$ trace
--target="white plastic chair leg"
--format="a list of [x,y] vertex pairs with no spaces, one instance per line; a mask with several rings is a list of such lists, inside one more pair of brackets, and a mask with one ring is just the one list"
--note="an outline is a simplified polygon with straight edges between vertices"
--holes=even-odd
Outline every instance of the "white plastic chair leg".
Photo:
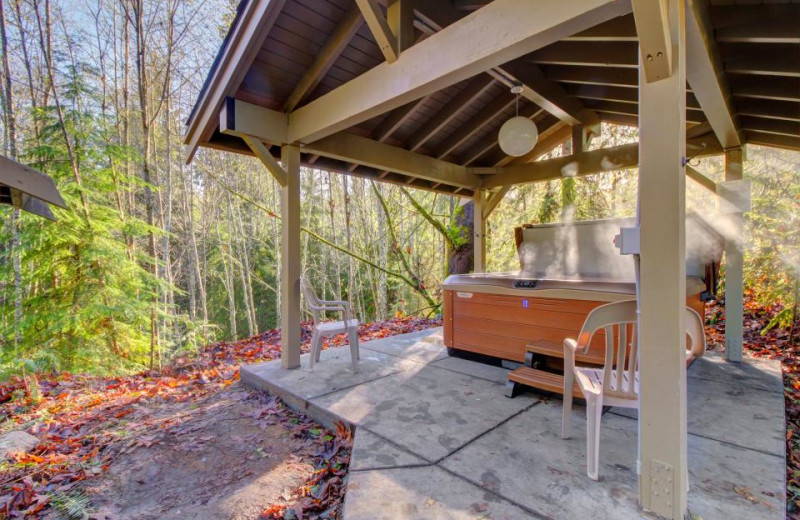
[[567,368],[564,374],[564,387],[562,413],[562,430],[561,435],[562,439],[568,439],[570,436],[570,424],[573,402],[574,374],[571,370]]
[[598,472],[599,462],[599,452],[600,430],[602,411],[602,397],[593,394],[585,395],[587,406],[587,475],[596,482],[599,478]]
[[317,342],[315,358],[316,362],[320,361],[322,346],[322,344],[324,340],[324,337],[321,333],[318,337]]
[[318,352],[320,349],[321,339],[321,335],[317,329],[313,329],[312,333],[311,346],[310,356],[309,361],[309,370],[313,372],[315,363],[318,359]]

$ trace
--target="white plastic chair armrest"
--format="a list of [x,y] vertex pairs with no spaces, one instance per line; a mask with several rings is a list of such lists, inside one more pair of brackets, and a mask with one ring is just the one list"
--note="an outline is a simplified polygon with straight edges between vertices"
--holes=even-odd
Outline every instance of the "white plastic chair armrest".
[[564,351],[564,355],[565,373],[566,371],[566,366],[570,367],[570,370],[574,370],[575,366],[575,355],[578,348],[578,344],[577,341],[571,338],[565,338],[563,344]]

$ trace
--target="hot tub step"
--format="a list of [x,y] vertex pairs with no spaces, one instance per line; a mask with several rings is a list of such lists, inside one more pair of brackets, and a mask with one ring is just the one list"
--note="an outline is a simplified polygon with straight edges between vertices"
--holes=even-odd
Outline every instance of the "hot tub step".
[[[532,356],[539,355],[563,359],[564,355],[563,347],[563,343],[548,341],[539,341],[526,345],[526,365],[532,366]],[[587,354],[576,354],[576,361],[579,363],[597,365],[604,365],[604,356],[602,352],[598,352],[591,348]]]
[[[506,391],[506,397],[515,397],[521,389],[520,385],[528,386],[551,392],[562,394],[564,381],[563,375],[544,371],[525,366],[517,369],[509,373]],[[573,392],[574,396],[583,396],[579,387],[575,382]]]

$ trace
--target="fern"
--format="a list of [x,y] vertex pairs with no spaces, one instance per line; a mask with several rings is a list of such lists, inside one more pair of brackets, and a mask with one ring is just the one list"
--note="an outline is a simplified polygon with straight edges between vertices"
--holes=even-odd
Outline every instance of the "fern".
[[67,493],[56,492],[51,495],[51,502],[54,508],[64,515],[69,520],[89,520],[89,512],[90,498],[82,491],[79,490]]

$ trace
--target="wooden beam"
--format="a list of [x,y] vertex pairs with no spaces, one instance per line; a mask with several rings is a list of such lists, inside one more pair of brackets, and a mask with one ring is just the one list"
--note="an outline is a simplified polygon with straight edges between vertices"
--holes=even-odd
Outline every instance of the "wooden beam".
[[[520,96],[544,108],[569,124],[577,124],[581,122],[578,117],[583,107],[580,102],[566,95],[560,85],[547,79],[536,64],[520,59],[491,69],[488,73],[509,87],[518,85],[524,88]],[[431,34],[437,32],[438,23],[426,28]],[[443,16],[441,8],[436,15]],[[457,18],[454,14],[450,13],[451,18]]]
[[414,44],[415,31],[414,28],[414,7],[417,0],[391,0],[388,5],[387,10],[387,24],[391,32],[395,37],[398,52],[402,52]]
[[745,139],[747,143],[773,147],[797,151],[800,151],[800,137],[793,137],[782,135],[770,134],[754,131],[745,130]]
[[212,70],[211,77],[206,88],[202,90],[190,116],[184,140],[186,147],[186,164],[191,161],[201,140],[209,138],[214,127],[209,127],[218,115],[218,111],[225,98],[234,94],[233,89],[238,87],[256,56],[285,3],[285,0],[252,0],[246,4],[240,18],[243,23],[237,25],[229,37],[227,45],[218,60],[218,65]]
[[424,97],[393,110],[387,116],[378,126],[373,134],[373,138],[378,141],[382,142],[389,138],[396,130],[402,126],[415,111],[427,101],[428,97]]
[[[737,100],[736,105],[737,112],[739,116],[750,116],[762,118],[789,121],[800,121],[800,103],[791,101],[780,101],[763,99],[747,98]],[[800,93],[800,85],[798,85],[798,93]]]
[[632,0],[634,19],[638,36],[643,68],[647,82],[653,82],[669,77],[672,73],[672,43],[669,28],[667,11],[669,0]]
[[[605,148],[547,160],[506,166],[501,168],[479,169],[467,168],[467,172],[479,172],[485,174],[494,171],[496,174],[484,180],[484,188],[489,189],[510,185],[544,181],[567,177],[579,177],[614,170],[635,168],[638,164],[638,142],[611,148]],[[571,128],[568,133],[571,137]]]
[[292,112],[316,87],[353,38],[361,26],[364,19],[361,15],[361,12],[356,5],[352,5],[345,14],[333,32],[318,53],[314,61],[304,74],[284,104],[285,112]]
[[769,81],[764,81],[763,78],[748,76],[732,77],[729,82],[732,93],[735,97],[762,99],[783,101],[800,102],[800,78],[776,77],[770,78]]
[[725,64],[725,73],[730,74],[746,74],[762,76],[777,77],[800,78],[800,55],[797,44],[771,44],[767,45],[757,44],[729,43],[720,43],[719,48]]
[[[730,227],[730,231],[725,238],[725,257],[726,261],[725,282],[726,322],[725,331],[726,357],[728,361],[741,362],[743,358],[743,252],[744,245],[742,212],[735,212],[727,215]],[[725,181],[741,181],[743,176],[744,151],[740,148],[726,151],[725,158]]]
[[486,194],[485,190],[475,190],[473,197],[474,204],[473,213],[473,273],[480,273],[485,272],[486,267],[485,263],[486,259],[486,219],[484,216],[484,210],[486,203]]
[[[636,89],[616,86],[583,84],[568,84],[565,88],[567,93],[580,99],[612,101],[625,103],[638,104],[638,93]],[[690,91],[687,95],[687,108],[694,109],[702,109],[693,94]]]
[[634,20],[632,15],[627,15],[612,19],[574,35],[563,39],[562,41],[594,42],[619,41],[638,42],[638,38]]
[[674,520],[683,520],[686,514],[688,481],[686,344],[685,173],[681,159],[686,156],[685,86],[686,82],[685,1],[670,1],[666,21],[672,47],[671,76],[650,82],[644,64],[640,68],[640,134],[639,151],[640,278],[638,343],[640,380],[639,403],[639,496],[643,510]]
[[478,186],[479,179],[465,171],[464,167],[451,163],[436,159],[349,133],[341,132],[305,146],[304,151],[340,160],[398,173],[445,184],[473,189]]
[[459,10],[467,11],[471,11],[476,10],[486,5],[492,1],[490,0],[453,0],[454,7]]
[[415,151],[422,147],[426,142],[489,89],[495,82],[491,76],[484,74],[480,74],[474,78],[449,102],[436,113],[429,117],[419,130],[415,132],[414,137],[409,146],[409,150]]
[[730,93],[724,75],[719,53],[710,28],[704,0],[690,0],[686,15],[687,73],[687,80],[717,136],[724,147],[741,146],[740,132],[729,102]]
[[399,55],[398,41],[389,26],[385,16],[376,0],[355,0],[375,40],[388,63],[393,63],[398,59]]
[[[624,102],[597,100],[593,100],[586,103],[588,107],[598,112],[612,114],[630,115],[634,116],[638,114],[638,105]],[[687,121],[694,123],[702,123],[707,120],[704,112],[697,109],[691,109],[687,111]]]
[[288,175],[286,171],[274,158],[267,147],[260,141],[248,136],[243,136],[243,139],[256,157],[262,162],[269,172],[275,179],[281,187],[287,186],[287,181]]
[[514,77],[523,84],[523,91],[525,97],[562,121],[570,125],[581,124],[580,112],[584,107],[579,100],[567,94],[561,85],[556,82],[547,79],[539,66],[523,59],[507,63],[498,69]]
[[779,43],[800,44],[800,33],[797,28],[800,17],[800,4],[767,4],[765,5],[739,5],[711,6],[709,10],[710,18],[713,24],[715,38],[718,42],[731,43]]
[[459,129],[448,137],[440,144],[436,150],[436,155],[439,159],[446,157],[464,143],[471,137],[509,108],[515,102],[515,98],[511,95],[507,94],[503,94],[482,109],[465,123],[461,125]]
[[282,161],[285,166],[287,175],[287,184],[281,187],[281,245],[280,296],[281,354],[281,367],[287,369],[300,367],[301,344],[300,325],[300,284],[301,267],[300,234],[301,230],[300,213],[301,200],[300,195],[300,150],[294,146],[283,146],[282,151]]
[[796,121],[779,120],[775,119],[766,119],[758,117],[752,117],[746,116],[741,118],[741,124],[744,130],[790,137],[796,137],[800,136],[800,122]]
[[290,114],[289,142],[309,143],[350,127],[423,96],[428,95],[480,73],[534,51],[558,40],[629,11],[629,3],[606,0],[562,0],[532,17],[529,0],[496,0],[485,7],[467,16],[406,50],[394,64],[383,63]]
[[686,165],[686,175],[701,186],[706,189],[713,193],[717,193],[717,186],[714,181],[690,166]]
[[288,118],[286,114],[272,110],[229,97],[225,101],[219,113],[219,128],[221,133],[240,137],[249,136],[266,143],[280,145],[287,143]]
[[572,41],[560,41],[541,49],[530,55],[530,61],[544,65],[593,66],[599,67],[636,68],[638,63],[637,46],[635,42],[619,41],[606,41],[589,43]]
[[485,204],[483,208],[483,219],[487,220],[495,209],[505,196],[510,190],[512,186],[509,185],[501,187],[498,191],[490,193],[486,199]]
[[567,83],[620,86],[621,87],[636,88],[638,84],[638,80],[637,71],[633,69],[619,68],[593,67],[548,66],[547,66],[543,68],[546,75],[550,80]]

